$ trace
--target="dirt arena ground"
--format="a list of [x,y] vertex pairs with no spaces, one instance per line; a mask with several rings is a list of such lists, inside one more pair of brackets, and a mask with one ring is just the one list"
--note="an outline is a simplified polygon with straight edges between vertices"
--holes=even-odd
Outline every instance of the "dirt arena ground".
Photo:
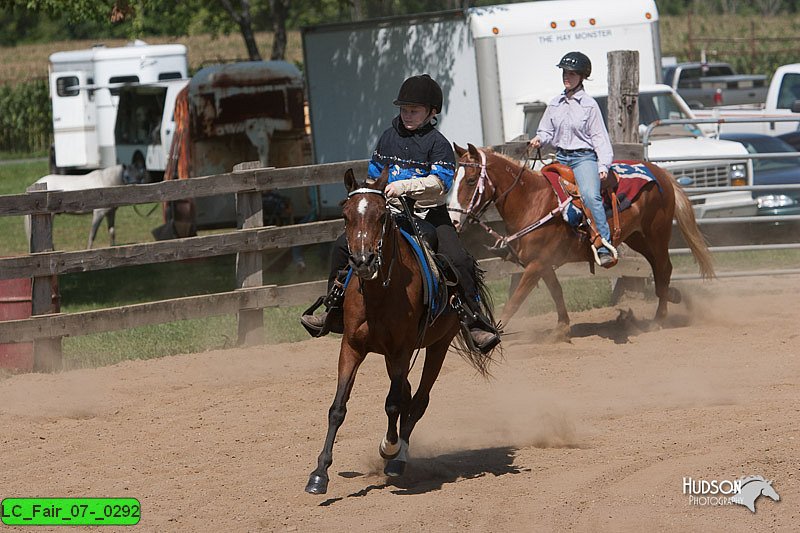
[[[796,531],[800,520],[800,387],[798,277],[720,279],[710,284],[678,283],[694,304],[673,306],[669,326],[659,330],[648,327],[656,302],[632,296],[615,307],[572,314],[572,343],[553,343],[548,336],[555,323],[553,314],[512,322],[503,361],[494,366],[494,379],[485,382],[458,356],[450,357],[433,392],[431,405],[410,442],[412,458],[405,477],[387,480],[376,448],[386,426],[383,404],[388,385],[381,356],[370,355],[361,370],[334,451],[329,493],[315,497],[302,491],[323,443],[327,410],[333,397],[338,339],[328,338],[286,345],[195,354],[50,375],[18,375],[0,382],[0,492],[2,497],[136,497],[142,502],[142,522],[123,531],[495,531]],[[741,505],[695,505],[683,491],[683,480],[730,480],[759,474],[772,481],[781,501],[759,497],[754,514]]]

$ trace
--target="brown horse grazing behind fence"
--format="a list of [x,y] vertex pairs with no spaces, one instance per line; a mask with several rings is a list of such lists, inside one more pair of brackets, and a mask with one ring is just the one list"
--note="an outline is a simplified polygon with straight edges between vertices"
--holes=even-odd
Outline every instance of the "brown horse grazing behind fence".
[[[524,268],[520,282],[503,310],[501,324],[507,324],[540,278],[544,281],[556,305],[560,334],[569,336],[569,319],[561,287],[554,270],[567,262],[593,261],[588,241],[577,238],[575,230],[558,213],[559,202],[549,182],[541,173],[522,167],[519,163],[485,148],[479,149],[469,144],[467,150],[456,145],[459,168],[450,205],[452,215],[460,230],[468,217],[473,218],[483,212],[490,202],[494,202],[509,235],[514,235],[547,218],[551,212],[554,216],[533,230],[508,243]],[[681,188],[674,185],[672,177],[667,171],[651,163],[644,163],[658,181],[645,186],[630,208],[620,213],[621,240],[645,257],[653,270],[656,294],[659,301],[655,319],[659,322],[666,318],[668,301],[678,303],[681,299],[679,291],[669,287],[672,271],[672,266],[668,250],[674,217],[698,264],[703,278],[714,277],[712,257],[698,228],[690,202]]]
[[[321,494],[326,492],[329,479],[327,471],[332,462],[332,448],[338,430],[345,418],[346,406],[359,367],[369,351],[384,354],[390,386],[385,405],[389,428],[380,445],[379,452],[387,461],[384,472],[391,477],[403,474],[406,462],[410,435],[427,408],[431,389],[439,373],[451,342],[456,339],[456,350],[470,362],[484,377],[492,357],[470,349],[455,310],[444,311],[430,326],[423,296],[423,274],[411,246],[402,235],[384,194],[388,179],[386,172],[378,179],[359,187],[351,170],[347,170],[344,181],[349,193],[343,207],[352,276],[344,295],[344,330],[339,354],[337,390],[328,414],[328,430],[317,468],[312,472],[305,490],[310,493]],[[421,347],[427,348],[419,385],[414,396],[408,378],[414,352]]]

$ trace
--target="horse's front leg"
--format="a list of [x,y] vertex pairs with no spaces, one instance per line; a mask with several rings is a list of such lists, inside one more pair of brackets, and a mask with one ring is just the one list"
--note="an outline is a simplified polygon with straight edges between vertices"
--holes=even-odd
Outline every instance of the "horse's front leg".
[[408,460],[408,451],[410,440],[410,436],[417,423],[423,416],[429,404],[431,390],[440,372],[448,349],[453,337],[448,337],[429,346],[426,350],[424,365],[418,388],[411,401],[407,416],[401,418],[399,446],[397,455],[388,462],[385,468],[384,473],[390,476],[399,476],[403,474]]
[[116,208],[99,208],[94,210],[93,211],[93,216],[87,248],[91,249],[100,226],[104,218],[107,218],[111,246],[115,245],[114,231],[114,220]]
[[540,271],[542,267],[538,261],[534,260],[527,264],[519,282],[514,292],[504,307],[501,319],[501,325],[506,326],[525,300],[540,278]]
[[398,420],[401,415],[407,415],[409,404],[411,400],[411,386],[407,378],[408,370],[408,363],[404,372],[396,361],[394,365],[387,355],[386,360],[387,373],[390,378],[390,388],[385,401],[385,410],[388,421],[387,432],[379,447],[379,452],[382,458],[389,460],[395,458],[402,449],[398,440]]
[[541,275],[542,279],[545,283],[556,306],[558,321],[558,332],[562,338],[568,339],[570,334],[569,325],[570,321],[566,306],[564,299],[562,287],[556,275],[555,271],[551,268],[543,268]]
[[357,371],[365,356],[364,352],[353,347],[343,338],[339,356],[337,390],[328,414],[328,430],[323,448],[318,458],[317,468],[311,474],[304,491],[314,494],[326,494],[329,480],[328,469],[332,463],[332,451],[335,438],[338,431],[345,418],[346,412],[346,405],[353,387]]

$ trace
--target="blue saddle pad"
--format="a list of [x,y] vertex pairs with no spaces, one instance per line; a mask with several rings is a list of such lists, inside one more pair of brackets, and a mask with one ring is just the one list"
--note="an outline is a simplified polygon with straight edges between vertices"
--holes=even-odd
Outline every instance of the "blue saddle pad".
[[400,228],[400,232],[411,246],[414,252],[422,271],[424,288],[424,293],[426,297],[426,304],[431,310],[431,322],[441,313],[444,308],[447,296],[446,291],[440,291],[441,286],[440,278],[437,273],[432,271],[424,252],[415,238],[411,234]]

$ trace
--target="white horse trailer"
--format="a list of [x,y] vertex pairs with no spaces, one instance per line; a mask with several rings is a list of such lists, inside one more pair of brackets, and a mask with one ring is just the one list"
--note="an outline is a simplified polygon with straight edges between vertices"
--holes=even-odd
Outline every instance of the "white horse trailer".
[[[427,72],[441,84],[445,99],[439,130],[449,139],[460,144],[495,145],[511,140],[525,132],[525,112],[538,104],[541,108],[564,88],[556,64],[567,51],[580,50],[591,58],[594,69],[588,88],[605,91],[607,84],[607,52],[615,50],[639,50],[641,84],[654,84],[661,79],[661,64],[657,8],[654,0],[552,0],[490,6],[351,23],[323,25],[303,28],[304,60],[308,91],[314,156],[317,164],[369,157],[381,133],[398,111],[391,105],[404,78]],[[338,213],[343,187],[321,186],[321,201],[324,214]]]
[[[180,44],[150,45],[138,40],[124,47],[107,47],[100,45],[89,49],[58,52],[50,55],[49,76],[53,116],[54,143],[51,155],[51,172],[56,173],[82,172],[112,166],[118,163],[115,151],[114,134],[119,88],[125,84],[154,82],[188,77],[187,48]],[[132,161],[118,161],[128,165]]]

